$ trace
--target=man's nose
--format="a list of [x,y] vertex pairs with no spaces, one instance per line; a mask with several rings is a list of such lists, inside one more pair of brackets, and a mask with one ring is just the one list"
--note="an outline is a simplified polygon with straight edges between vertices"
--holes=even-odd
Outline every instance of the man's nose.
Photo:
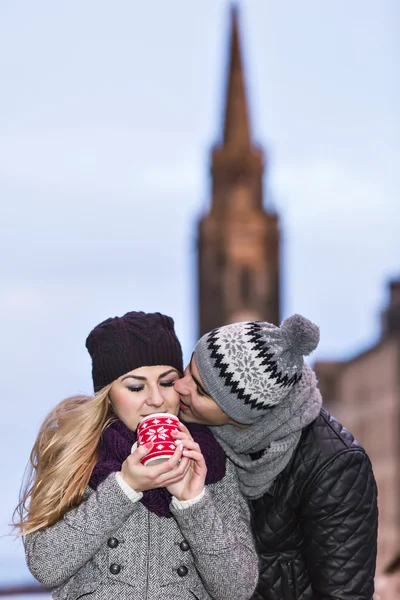
[[188,379],[189,379],[187,375],[184,375],[182,378],[177,380],[174,385],[174,388],[177,393],[180,394],[184,395],[188,393]]

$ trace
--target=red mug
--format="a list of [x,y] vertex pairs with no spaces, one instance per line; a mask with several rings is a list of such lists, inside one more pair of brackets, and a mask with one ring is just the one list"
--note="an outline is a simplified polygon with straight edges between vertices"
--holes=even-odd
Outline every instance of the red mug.
[[170,458],[174,453],[177,447],[174,440],[171,436],[171,431],[175,430],[179,430],[179,419],[175,415],[168,413],[155,413],[144,417],[139,424],[137,430],[137,444],[142,445],[152,441],[153,448],[140,462],[145,465],[161,463]]

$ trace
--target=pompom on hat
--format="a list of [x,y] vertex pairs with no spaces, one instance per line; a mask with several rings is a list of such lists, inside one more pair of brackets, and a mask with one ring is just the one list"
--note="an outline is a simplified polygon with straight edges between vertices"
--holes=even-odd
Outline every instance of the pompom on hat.
[[303,316],[296,314],[285,319],[279,327],[262,321],[249,321],[230,324],[216,329],[202,337],[195,347],[194,356],[200,376],[207,391],[225,413],[232,419],[243,424],[250,424],[255,422],[271,408],[282,402],[301,378],[304,364],[304,358],[317,348],[320,337],[319,328]]
[[96,392],[126,373],[143,366],[166,365],[173,367],[183,373],[183,360],[181,346],[174,329],[174,322],[171,317],[158,313],[148,313],[131,311],[120,317],[109,318],[99,324],[91,331],[86,340],[86,346],[92,359],[92,374],[94,390]]

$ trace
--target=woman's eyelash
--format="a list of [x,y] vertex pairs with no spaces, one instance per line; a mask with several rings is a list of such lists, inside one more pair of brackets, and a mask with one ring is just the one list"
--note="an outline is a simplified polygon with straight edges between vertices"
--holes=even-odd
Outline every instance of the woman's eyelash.
[[[144,386],[129,386],[128,389],[129,390],[132,392],[138,392],[143,390],[144,388]],[[163,387],[173,387],[175,380],[170,380],[172,381],[160,382],[160,385]]]

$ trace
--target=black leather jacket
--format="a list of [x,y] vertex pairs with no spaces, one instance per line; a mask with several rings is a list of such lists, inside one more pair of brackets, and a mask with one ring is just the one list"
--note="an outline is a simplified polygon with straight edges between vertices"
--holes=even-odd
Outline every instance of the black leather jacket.
[[271,490],[258,500],[251,502],[254,532],[257,542],[260,561],[260,580],[256,591],[252,598],[258,600],[371,600],[373,596],[377,541],[377,489],[369,458],[364,450],[348,431],[323,408],[319,416],[304,430],[298,446],[289,464],[276,480]]

